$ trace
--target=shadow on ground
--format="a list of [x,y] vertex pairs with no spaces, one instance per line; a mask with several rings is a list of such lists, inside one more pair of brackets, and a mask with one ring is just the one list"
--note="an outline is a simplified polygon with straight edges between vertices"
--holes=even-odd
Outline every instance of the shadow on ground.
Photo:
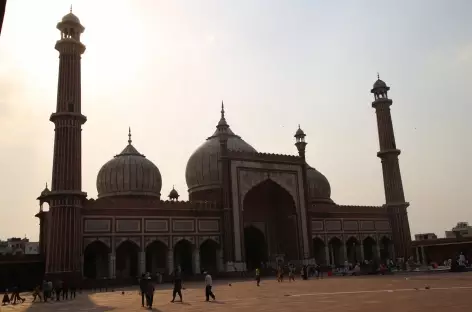
[[[112,311],[116,309],[116,308],[108,306],[100,305],[92,301],[88,294],[82,293],[83,294],[78,294],[76,299],[60,301],[50,300],[47,302],[37,302],[31,303],[32,298],[29,296],[26,297],[27,302],[17,306],[17,307],[11,311],[22,311],[33,312],[52,311],[56,310],[65,311],[88,311],[99,312]],[[21,310],[21,305],[31,305],[22,309]]]

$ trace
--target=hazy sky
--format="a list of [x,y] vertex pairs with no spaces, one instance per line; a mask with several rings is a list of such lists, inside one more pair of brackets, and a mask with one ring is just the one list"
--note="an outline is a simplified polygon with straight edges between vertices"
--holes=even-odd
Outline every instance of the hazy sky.
[[[218,121],[221,100],[225,101],[228,122],[233,130],[260,152],[296,154],[293,135],[299,123],[307,134],[307,158],[309,163],[327,176],[331,184],[333,200],[338,204],[381,205],[384,201],[381,165],[375,153],[379,150],[376,121],[370,90],[378,72],[391,88],[392,112],[397,144],[402,151],[400,162],[406,198],[411,203],[409,214],[412,233],[433,231],[440,235],[460,221],[472,221],[470,186],[472,150],[471,96],[472,76],[472,0],[360,1],[243,0],[161,1],[152,0],[75,1],[72,8],[86,29],[82,39],[87,48],[82,60],[82,108],[89,121],[83,126],[83,191],[96,198],[96,176],[101,166],[125,147],[130,125],[135,147],[159,167],[163,180],[162,196],[166,197],[173,184],[186,200],[185,166],[189,156],[213,131]],[[48,119],[56,105],[58,54],[53,45],[60,36],[55,24],[69,11],[68,1],[9,0],[0,41],[0,237],[21,236],[38,237],[38,221],[34,216],[39,208],[36,198],[51,178],[54,126]]]

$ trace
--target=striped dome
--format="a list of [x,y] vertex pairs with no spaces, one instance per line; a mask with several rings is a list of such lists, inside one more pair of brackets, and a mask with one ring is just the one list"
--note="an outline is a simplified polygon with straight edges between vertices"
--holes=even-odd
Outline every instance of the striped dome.
[[129,139],[129,143],[122,152],[106,163],[100,170],[97,177],[97,184],[98,198],[114,196],[124,196],[128,195],[139,196],[150,196],[160,198],[160,193],[162,185],[162,180],[160,172],[157,166],[136,150]]

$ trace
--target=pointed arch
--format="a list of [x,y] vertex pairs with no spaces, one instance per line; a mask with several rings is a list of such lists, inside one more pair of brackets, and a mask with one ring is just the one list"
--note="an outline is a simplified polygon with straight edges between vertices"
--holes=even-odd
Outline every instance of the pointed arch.
[[119,250],[117,249],[121,247],[120,246],[126,243],[129,243],[135,246],[137,246],[135,247],[139,249],[141,248],[139,244],[133,240],[126,238],[128,239],[124,239],[118,242],[117,243],[115,249],[115,250]]
[[135,241],[127,239],[122,241],[117,245],[116,252],[116,271],[117,277],[127,278],[134,277],[138,276],[139,270],[139,265],[138,256],[139,258],[140,247]]
[[88,242],[84,249],[83,256],[83,272],[85,277],[92,279],[96,279],[106,277],[108,276],[108,256],[110,249],[103,241],[96,239],[96,240]]
[[364,259],[370,261],[377,259],[377,242],[372,236],[368,235],[363,239],[362,243],[364,254]]
[[326,245],[324,241],[321,237],[317,236],[316,236],[312,238],[313,253],[313,257],[314,257],[317,264],[326,264]]
[[[242,203],[243,213],[242,217],[244,224],[244,257],[245,261],[251,261],[251,266],[260,266],[262,263],[254,263],[255,259],[268,258],[264,261],[275,261],[275,257],[283,255],[283,261],[287,262],[299,260],[300,256],[300,241],[298,237],[299,229],[298,216],[294,198],[283,186],[271,179],[265,179],[253,187],[246,193]],[[265,239],[258,239],[260,248],[264,248],[264,251],[258,251],[251,239],[246,238],[247,235],[257,237],[261,237],[257,233],[250,228],[256,224]]]
[[148,243],[145,248],[146,260],[146,272],[149,272],[153,274],[160,273],[165,273],[167,265],[167,257],[168,247],[162,240],[156,239]]
[[337,236],[333,236],[329,239],[328,243],[329,249],[330,256],[329,254],[330,263],[331,265],[338,266],[342,265],[342,264],[344,260],[342,249],[343,248],[343,244],[342,239]]
[[186,275],[192,275],[200,272],[194,272],[193,263],[193,258],[194,244],[184,237],[180,239],[176,240],[173,250],[174,250],[174,261],[175,267],[180,266],[182,273]]

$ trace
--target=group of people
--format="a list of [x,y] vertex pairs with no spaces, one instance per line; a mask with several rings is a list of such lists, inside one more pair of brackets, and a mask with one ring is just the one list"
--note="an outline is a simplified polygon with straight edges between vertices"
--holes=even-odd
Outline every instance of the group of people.
[[[149,273],[145,273],[147,274],[142,274],[139,285],[140,285],[140,291],[142,307],[146,307],[152,310],[152,304],[153,306],[155,288]],[[173,288],[171,304],[175,302],[176,297],[177,295],[182,303],[183,299],[182,290],[186,289],[183,287],[182,276],[182,272],[180,267],[176,267],[172,275],[173,279]],[[209,301],[210,299],[217,300],[212,290],[212,277],[208,272],[204,271],[203,273],[205,277],[205,295],[206,301]]]
[[11,289],[11,296],[9,296],[8,291],[9,291],[7,288],[2,300],[2,305],[6,305],[10,303],[13,304],[17,304],[17,302],[21,302],[22,303],[26,300],[23,298],[21,298],[20,293],[19,287],[16,287],[16,286]]
[[77,290],[75,286],[69,285],[65,282],[59,279],[60,280],[56,280],[54,284],[49,280],[43,280],[42,286],[38,286],[34,289],[33,294],[33,301],[34,303],[38,297],[40,301],[48,302],[48,299],[58,301],[63,300],[74,299],[76,296],[76,292]]
[[[294,264],[289,264],[285,266],[281,265],[278,266],[276,274],[278,283],[279,282],[283,282],[284,280],[285,272],[288,271],[289,282],[294,281],[295,281],[296,268]],[[309,275],[309,271],[310,269],[307,265],[303,265],[300,270],[300,276],[303,280],[307,280]],[[320,271],[319,267],[315,267],[314,270],[318,271],[317,275],[318,277]],[[259,286],[260,280],[260,276],[258,281],[257,286]],[[256,269],[256,276],[259,274],[257,273],[259,269]]]
[[[76,287],[71,285],[70,287],[65,283],[61,280],[57,280],[54,284],[49,280],[44,280],[42,284],[35,287],[32,293],[33,298],[33,302],[35,302],[39,299],[40,302],[46,302],[49,300],[54,300],[58,301],[63,300],[74,299],[76,296]],[[3,297],[2,301],[2,305],[12,304],[16,304],[19,302],[23,303],[26,300],[20,296],[20,291],[19,287],[13,287],[11,290],[11,296],[8,295],[8,288]]]

